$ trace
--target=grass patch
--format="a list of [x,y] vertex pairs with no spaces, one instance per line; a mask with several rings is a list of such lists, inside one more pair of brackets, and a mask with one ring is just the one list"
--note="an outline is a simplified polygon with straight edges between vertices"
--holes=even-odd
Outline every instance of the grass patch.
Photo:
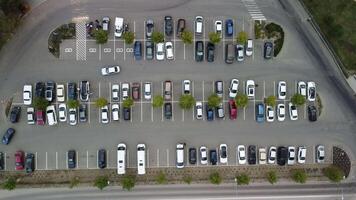
[[74,39],[76,34],[75,23],[71,23],[67,24],[64,24],[60,26],[53,31],[51,33],[48,39],[48,48],[51,53],[56,57],[59,58],[60,43],[61,43],[63,39]]
[[262,40],[268,39],[273,41],[274,45],[274,51],[273,49],[274,57],[275,57],[279,54],[283,46],[284,42],[284,33],[283,28],[279,25],[275,23],[269,23],[267,24],[264,22],[255,21],[255,38],[258,39],[264,39]]

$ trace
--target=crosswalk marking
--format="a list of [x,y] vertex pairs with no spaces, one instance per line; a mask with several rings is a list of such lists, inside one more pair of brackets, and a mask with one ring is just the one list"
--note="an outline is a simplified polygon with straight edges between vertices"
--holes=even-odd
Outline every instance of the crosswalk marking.
[[80,23],[76,23],[76,53],[77,51],[76,58],[78,60],[86,60],[86,26],[84,22],[78,22]]
[[261,10],[259,8],[255,1],[256,0],[241,0],[243,4],[244,4],[248,11],[251,16],[252,19],[257,20],[266,20],[266,18],[263,14]]

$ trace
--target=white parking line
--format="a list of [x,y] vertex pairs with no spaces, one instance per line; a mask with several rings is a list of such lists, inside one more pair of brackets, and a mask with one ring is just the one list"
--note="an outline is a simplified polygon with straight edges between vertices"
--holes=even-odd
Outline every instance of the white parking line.
[[[97,154],[96,155],[98,159],[99,150],[97,150]],[[98,163],[97,161],[96,164],[96,168],[99,168]],[[107,158],[107,160],[108,160],[108,159]]]
[[123,43],[124,47],[123,49],[124,55],[123,53],[124,57],[124,62],[126,59],[126,43],[125,42]]
[[99,80],[98,87],[99,85],[98,90],[99,98],[101,95],[101,88],[100,90],[101,86],[101,82]]
[[140,106],[141,110],[141,122],[143,122],[143,106],[142,106],[143,92],[142,81],[139,83],[141,84],[140,91],[141,89],[140,93],[141,97],[140,98],[140,102],[141,108]]
[[86,152],[87,158],[87,163],[86,161],[87,167],[88,169],[89,167],[89,155],[88,151]]
[[36,151],[35,153],[35,166],[36,170],[38,167],[38,163],[37,165],[38,161],[37,163],[38,159],[37,161],[38,155]]
[[136,30],[135,25],[136,25],[135,20],[133,21],[134,27],[133,31],[135,34]]
[[114,40],[113,38],[114,44],[114,51],[113,49],[114,56],[114,60],[116,60],[116,46],[115,35],[113,36]]
[[157,167],[159,167],[159,149],[157,149]]
[[265,98],[266,97],[265,94],[265,80],[263,83],[263,97]]
[[[176,31],[174,27],[173,29],[173,38],[174,48],[176,48]],[[174,53],[177,51],[173,51],[174,56],[174,60],[176,58],[176,54]],[[178,24],[178,20],[177,23],[175,24]]]
[[[193,110],[192,115],[192,119],[194,122],[195,119],[194,115],[195,117],[195,106],[194,104],[192,111]],[[192,94],[195,99],[194,90],[194,81],[192,81]]]
[[[109,150],[107,151],[106,152],[107,156],[107,160],[109,160],[109,152],[111,150]],[[107,162],[107,168],[109,168],[109,163],[111,162]]]
[[[112,102],[112,95],[111,97],[112,93],[112,85],[110,81],[109,84],[109,103],[111,106]],[[121,89],[121,88],[120,87],[120,89]],[[110,107],[110,106],[109,105],[109,107]]]
[[167,167],[169,167],[169,149],[166,149],[167,161]]
[[242,31],[244,31],[244,14],[243,16],[243,21],[242,26],[243,24],[242,28]]
[[149,168],[150,167],[149,164],[149,149],[147,149],[147,167]]
[[[68,170],[68,151],[66,154],[66,167]],[[47,167],[46,168],[47,170]]]
[[[164,114],[163,105],[161,108],[161,121],[165,120],[164,119]],[[164,91],[163,86],[163,82],[161,82],[161,95],[164,99],[164,92],[163,89]]]
[[99,44],[99,60],[101,60],[101,44]]
[[79,158],[78,154],[79,154],[77,150],[76,152],[76,161],[77,165],[76,163],[76,168],[79,168]]
[[[145,48],[146,40],[146,34],[145,36],[146,31],[143,31],[143,41],[144,39],[142,47],[143,49],[144,54],[143,52],[143,58],[144,56],[143,60],[146,60],[146,52]],[[142,30],[145,30],[146,26],[146,20],[144,20],[144,24],[142,25],[144,25],[144,29]]]
[[4,170],[8,169],[7,168],[7,154],[5,151],[4,156]]
[[276,92],[275,90],[276,88],[276,84],[274,80],[273,82],[273,95],[276,96]]
[[246,120],[246,107],[243,108],[244,114],[244,120]]
[[186,50],[186,46],[187,45],[183,44],[184,49],[183,50],[183,54],[184,52],[183,57],[184,55],[184,60],[186,60],[186,54],[185,56],[186,53],[185,48]]
[[90,125],[90,110],[91,112],[90,105],[90,101],[88,104],[88,122]]
[[[202,90],[203,98],[202,96],[203,102],[205,102],[205,95],[204,91],[205,93],[204,88],[204,79],[202,82]],[[205,116],[204,118],[205,115],[203,113],[203,120],[205,120]],[[204,104],[203,106],[203,111],[204,109]]]
[[180,109],[182,110],[182,122],[184,122],[184,117],[185,113],[184,109]]
[[[58,169],[58,153],[57,151],[55,155],[56,159],[56,169]],[[46,153],[47,155],[47,152]]]
[[307,111],[307,107],[305,102],[304,107],[304,119],[308,118],[307,117],[306,115]]
[[130,167],[130,161],[129,163],[130,159],[128,158],[130,158],[129,154],[129,150],[127,148],[127,156],[126,154],[127,160],[127,166]]
[[[150,106],[151,108],[151,121],[153,122],[154,121],[153,116],[153,97],[151,97],[151,102],[150,100],[151,104]],[[151,94],[153,94],[153,93],[151,90]],[[153,87],[153,82],[152,85]],[[150,89],[152,90],[152,88]]]
[[[174,82],[172,80],[172,90],[171,94],[172,98],[172,102],[174,101],[174,88],[173,90],[174,86]],[[172,121],[174,121],[174,111],[173,113],[174,109],[174,103],[172,103],[172,116]]]
[[45,155],[46,165],[46,171],[48,168],[48,155],[47,151]]

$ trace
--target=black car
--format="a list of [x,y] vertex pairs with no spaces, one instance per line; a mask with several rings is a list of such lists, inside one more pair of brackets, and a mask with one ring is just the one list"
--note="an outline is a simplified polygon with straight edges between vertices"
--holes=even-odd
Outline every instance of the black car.
[[209,42],[208,41],[206,52],[207,58],[207,62],[214,62],[214,58],[215,46],[213,43]]
[[45,84],[42,82],[37,82],[35,86],[35,97],[40,97],[44,98],[45,96]]
[[136,41],[134,44],[134,56],[136,60],[141,60],[142,56],[142,43],[140,41]]
[[177,31],[176,33],[178,38],[180,38],[182,33],[185,29],[185,20],[183,19],[179,19],[177,25]]
[[196,41],[195,48],[195,60],[198,62],[200,62],[204,60],[204,43],[201,41]]
[[4,169],[5,166],[4,165],[5,163],[4,158],[5,160],[3,152],[0,152],[0,170],[4,170],[5,168]]
[[206,110],[207,120],[209,121],[213,121],[214,119],[214,109],[210,107],[206,104]]
[[33,153],[27,153],[25,160],[25,169],[26,173],[32,173],[35,169],[35,165],[34,162],[35,164],[34,160],[35,156]]
[[171,119],[172,115],[172,104],[170,103],[165,103],[164,106],[164,114],[166,118],[167,119]]
[[2,143],[6,145],[8,145],[11,141],[11,140],[15,133],[15,130],[13,128],[9,128],[5,133],[2,139]]
[[267,59],[271,59],[273,56],[273,46],[272,42],[265,42],[264,47],[264,58]]
[[286,147],[281,146],[277,148],[277,164],[281,166],[284,166],[286,163],[288,156],[288,151]]
[[81,81],[80,86],[80,100],[83,101],[88,101],[89,99],[89,82],[87,81]]
[[197,160],[197,152],[196,148],[189,148],[189,163],[193,165],[196,164]]
[[256,152],[256,147],[255,145],[251,145],[249,146],[248,147],[248,164],[253,165],[257,164],[256,163],[256,159],[257,155]]
[[126,121],[131,119],[131,109],[129,108],[123,108],[123,117],[125,121],[126,119]]
[[21,107],[17,106],[14,106],[11,111],[10,114],[10,122],[12,123],[16,123],[18,122],[21,111]]
[[86,122],[87,120],[87,106],[85,104],[81,104],[79,107],[79,118],[80,122]]
[[55,98],[55,83],[52,81],[48,81],[46,84],[45,97],[47,101],[52,102]]
[[212,165],[216,165],[217,163],[217,153],[215,149],[209,151],[210,162]]
[[100,149],[98,152],[98,167],[101,169],[106,168],[106,150],[104,149]]
[[77,100],[77,86],[75,82],[70,82],[69,84],[68,82],[68,86],[67,90],[68,94],[68,99],[71,100]]
[[146,41],[146,59],[148,60],[152,60],[154,56],[154,45],[152,41]]
[[311,105],[309,105],[308,108],[308,115],[309,121],[313,121],[311,122],[317,121],[317,110],[315,106]]
[[173,32],[173,20],[171,16],[165,16],[164,21],[165,19],[165,32],[166,36],[171,36]]
[[67,152],[68,160],[68,168],[71,169],[76,168],[76,151],[74,150],[70,150]]

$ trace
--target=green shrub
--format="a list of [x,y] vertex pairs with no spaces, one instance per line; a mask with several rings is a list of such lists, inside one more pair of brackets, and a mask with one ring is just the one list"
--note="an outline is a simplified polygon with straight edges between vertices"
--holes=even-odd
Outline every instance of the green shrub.
[[216,44],[220,42],[221,41],[220,34],[219,33],[211,32],[208,34],[210,42],[214,44]]
[[305,184],[303,183],[305,183],[307,179],[307,175],[305,171],[301,169],[295,169],[297,170],[292,170],[292,179],[297,183]]
[[278,179],[277,175],[275,171],[269,171],[268,173],[267,171],[266,177],[269,183],[273,184],[277,182],[278,180]]
[[104,97],[100,97],[95,101],[95,105],[99,108],[103,107],[107,105],[108,105],[108,103],[107,99],[103,98]]
[[235,98],[236,105],[237,107],[242,108],[246,107],[248,103],[248,99],[247,95],[242,93],[238,93]]
[[238,44],[242,44],[243,45],[247,43],[248,37],[247,33],[243,31],[242,31],[240,32],[239,32],[236,38],[236,40]]
[[131,188],[134,188],[136,180],[135,177],[126,175],[127,176],[124,176],[121,180],[122,187],[124,190],[128,190],[129,191],[133,189]]
[[159,108],[163,106],[164,102],[164,98],[162,96],[158,95],[156,96],[154,96],[153,99],[152,106],[155,108]]
[[304,96],[300,94],[294,94],[291,99],[291,101],[294,105],[299,106],[304,105],[306,100]]
[[107,187],[109,182],[108,177],[104,176],[100,176],[96,178],[94,183],[94,187],[95,186],[101,190],[102,190],[106,187]]
[[69,99],[67,102],[68,109],[69,108],[78,108],[80,104],[78,100]]
[[122,104],[124,108],[131,108],[132,107],[134,103],[133,99],[129,97],[130,98],[125,99]]
[[79,185],[80,181],[79,182],[79,177],[74,177],[70,180],[69,184],[69,188],[71,189]]
[[47,107],[48,105],[49,107],[49,103],[45,98],[41,97],[35,97],[33,103],[33,105],[36,110],[40,110],[45,111]]
[[159,43],[164,42],[164,37],[163,33],[155,31],[152,33],[152,42],[156,44]]
[[268,96],[266,99],[266,104],[270,106],[275,107],[276,105],[276,96],[270,95],[272,96]]
[[165,174],[161,171],[156,177],[156,180],[158,184],[166,184],[167,183],[167,179]]
[[221,102],[221,98],[216,94],[211,94],[208,98],[208,107],[213,108],[214,108],[218,107]]
[[16,182],[15,178],[10,177],[8,178],[7,178],[5,182],[2,184],[2,188],[6,190],[14,190],[16,187]]
[[218,172],[214,172],[210,174],[209,179],[211,183],[217,185],[221,184],[222,180],[222,178]]
[[339,183],[342,179],[343,180],[344,175],[343,171],[338,167],[333,165],[329,167],[328,167],[323,170],[323,174],[327,177],[328,177],[331,182]]
[[181,37],[182,40],[184,44],[192,44],[193,42],[193,33],[189,31],[186,31],[186,30],[182,32]]
[[190,176],[184,176],[183,181],[188,184],[191,184],[192,180],[192,177]]
[[248,185],[250,182],[250,178],[247,174],[243,173],[239,174],[241,175],[236,176],[236,181],[238,185]]
[[97,30],[94,31],[94,36],[97,44],[102,44],[107,43],[108,39],[108,33],[105,31],[101,29]]
[[134,33],[129,31],[130,32],[124,32],[123,34],[123,38],[126,44],[132,44],[135,38],[135,37]]
[[187,110],[191,109],[194,105],[195,104],[195,100],[193,96],[191,95],[181,95],[181,96],[179,100],[179,104],[181,108]]

